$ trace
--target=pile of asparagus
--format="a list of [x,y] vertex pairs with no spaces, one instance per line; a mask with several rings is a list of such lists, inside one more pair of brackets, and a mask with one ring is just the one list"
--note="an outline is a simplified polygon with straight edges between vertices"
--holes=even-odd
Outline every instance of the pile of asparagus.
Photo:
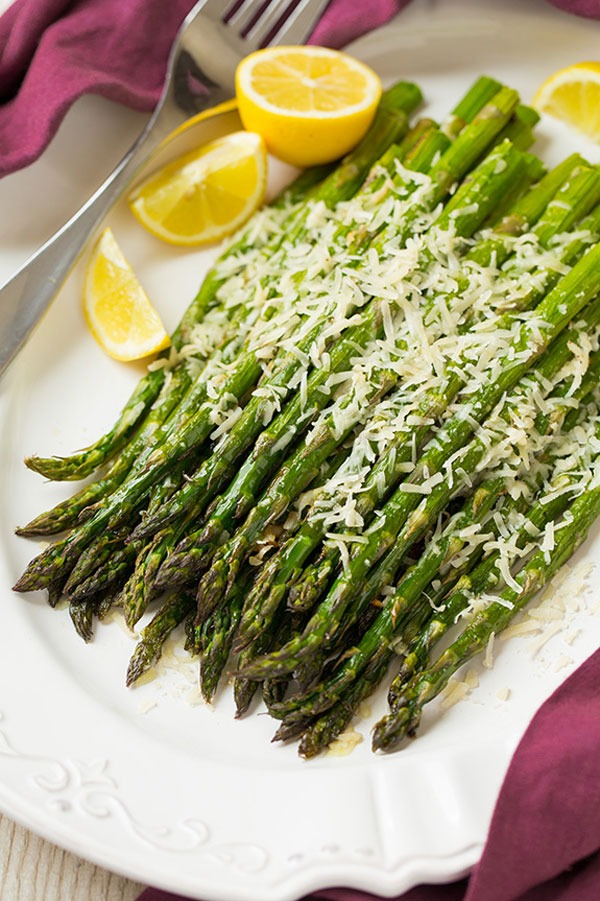
[[[226,679],[231,680],[238,717],[248,711],[257,693],[279,725],[276,740],[296,739],[305,758],[321,753],[347,726],[363,701],[387,678],[390,710],[373,731],[373,748],[390,751],[416,731],[422,710],[466,660],[483,650],[575,551],[600,511],[600,389],[600,170],[574,154],[549,172],[530,151],[537,116],[513,90],[482,76],[443,121],[408,121],[423,99],[417,86],[402,81],[385,92],[373,125],[359,146],[336,166],[306,171],[229,242],[172,337],[172,347],[152,363],[111,431],[91,446],[68,457],[30,457],[26,464],[46,478],[69,481],[95,475],[78,493],[17,531],[26,537],[64,533],[30,563],[15,590],[47,589],[51,606],[66,598],[74,627],[87,642],[97,621],[119,607],[129,627],[145,623],[126,675],[130,685],[158,661],[166,638],[180,626],[187,650],[198,658],[201,692],[209,702]],[[451,629],[455,638],[437,658],[435,644]]]

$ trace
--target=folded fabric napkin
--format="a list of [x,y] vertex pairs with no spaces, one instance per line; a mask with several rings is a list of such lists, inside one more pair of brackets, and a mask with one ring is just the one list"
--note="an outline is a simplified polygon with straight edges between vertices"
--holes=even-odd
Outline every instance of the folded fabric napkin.
[[[154,0],[17,0],[0,19],[0,176],[24,167],[36,159],[48,144],[73,102],[84,93],[95,93],[142,111],[151,110],[160,97],[169,51],[178,28],[195,0],[170,0],[169,4]],[[404,6],[409,0],[371,0],[367,9],[346,0],[333,0],[319,25],[313,39],[322,44],[339,47],[365,31],[384,23]]]
[[[419,886],[404,894],[399,901],[598,901],[600,896],[600,651],[576,671],[540,709],[517,749],[501,790],[484,852],[470,879],[439,886]],[[178,27],[193,4],[193,0],[88,0],[17,0],[0,19],[0,176],[22,168],[37,158],[50,141],[71,104],[83,94],[91,91],[139,110],[151,110],[160,96],[169,50]],[[369,0],[368,5],[347,0],[332,0],[310,41],[338,48],[396,15],[410,0]],[[600,18],[600,0],[549,0],[553,5],[582,16]],[[339,888],[311,895],[311,901],[368,901],[365,893]],[[148,888],[139,901],[178,901],[176,895]]]
[[[154,0],[16,0],[0,19],[0,177],[34,162],[49,143],[69,108],[77,98],[86,93],[95,93],[142,111],[151,110],[160,96],[170,47],[179,26],[195,0],[170,0],[169,4]],[[371,0],[367,3],[356,3],[351,0],[331,0],[312,37],[311,42],[339,48],[365,32],[385,23],[405,7],[410,0]],[[557,6],[584,16],[600,16],[600,0],[550,0]]]

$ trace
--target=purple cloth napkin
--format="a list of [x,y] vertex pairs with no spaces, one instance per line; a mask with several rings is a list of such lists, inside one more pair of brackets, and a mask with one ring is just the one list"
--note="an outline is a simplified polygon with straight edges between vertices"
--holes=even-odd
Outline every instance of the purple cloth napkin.
[[[534,717],[513,757],[498,799],[482,857],[469,879],[443,885],[421,885],[402,895],[397,901],[599,901],[600,890],[600,654],[598,650],[559,687]],[[375,901],[374,897],[361,892],[340,888],[315,893],[303,901]],[[177,896],[154,889],[146,889],[138,901],[182,901]]]
[[[194,4],[193,0],[89,0],[17,0],[0,19],[0,177],[34,162],[49,143],[73,102],[84,93],[95,93],[139,110],[151,110],[159,99],[171,44],[183,19]],[[339,47],[366,31],[384,23],[404,6],[409,0],[371,0],[367,7],[344,0],[333,0],[323,17],[313,38],[313,42]]]
[[600,18],[600,0],[548,0],[555,6],[567,12],[586,17],[593,18]]
[[[0,176],[27,166],[38,157],[51,140],[70,106],[82,93],[96,93],[139,110],[151,110],[160,96],[169,50],[178,27],[193,4],[192,0],[89,0],[16,0],[0,19]],[[339,48],[365,32],[386,23],[405,6],[410,0],[371,0],[367,3],[357,3],[352,0],[331,0],[310,41]],[[557,6],[584,16],[600,16],[600,0],[550,0]]]

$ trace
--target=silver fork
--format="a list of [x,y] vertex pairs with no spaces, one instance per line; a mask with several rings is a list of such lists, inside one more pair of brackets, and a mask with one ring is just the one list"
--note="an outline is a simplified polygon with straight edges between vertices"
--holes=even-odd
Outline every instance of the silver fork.
[[65,280],[87,241],[142,167],[172,131],[202,112],[234,96],[234,77],[237,64],[244,55],[267,45],[304,43],[329,0],[199,0],[183,22],[170,53],[164,90],[160,101],[144,130],[111,174],[94,194],[69,221],[30,258],[0,290],[0,375],[17,354]]

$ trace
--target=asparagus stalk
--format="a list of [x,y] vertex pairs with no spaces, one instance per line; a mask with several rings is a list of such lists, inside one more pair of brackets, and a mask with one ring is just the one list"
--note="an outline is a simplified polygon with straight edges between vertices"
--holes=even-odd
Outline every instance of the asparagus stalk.
[[153,666],[160,658],[165,640],[175,627],[184,621],[193,608],[193,599],[188,595],[181,593],[168,599],[148,624],[142,631],[140,639],[128,666],[126,680],[127,686],[131,685]]
[[[215,604],[215,577],[219,567],[226,572],[229,586],[241,562],[270,524],[279,518],[298,494],[312,481],[319,468],[345,439],[357,423],[357,418],[350,418],[341,430],[337,424],[336,409],[319,424],[309,443],[301,445],[292,455],[258,503],[253,503],[257,489],[280,460],[280,454],[271,455],[261,447],[261,453],[244,466],[213,514],[207,527],[222,534],[229,530],[234,518],[251,509],[243,527],[238,529],[230,545],[220,551],[209,572],[212,599],[209,603],[209,608]],[[452,221],[458,234],[469,234],[478,227],[476,216],[485,217],[487,209],[494,204],[521,164],[521,158],[511,145],[502,145],[499,149],[490,154],[464,190],[459,190],[437,221],[442,230]],[[373,386],[359,405],[350,390],[341,402],[346,411],[352,411],[356,405],[356,416],[364,415],[373,399],[378,398],[398,380],[399,374],[383,370],[371,376]],[[296,422],[301,414],[299,401],[295,398],[282,418]],[[275,447],[279,447],[289,425],[276,431]],[[494,175],[500,159],[507,163],[500,177]],[[397,353],[406,348],[406,341],[399,339]],[[312,404],[313,393],[309,385],[307,402]],[[462,209],[469,211],[461,216]]]
[[[44,587],[68,569],[81,551],[102,528],[114,528],[131,516],[151,485],[164,476],[173,460],[186,460],[208,436],[211,426],[207,412],[202,408],[188,420],[187,427],[155,448],[147,459],[145,466],[112,495],[109,502],[79,529],[40,557],[32,564],[18,585],[20,590],[30,590],[34,587]],[[474,120],[433,167],[434,185],[433,199],[445,197],[459,174],[470,166],[482,149],[496,134],[510,115],[517,101],[517,93],[503,88],[491,103]],[[251,354],[242,357],[223,386],[221,397],[240,397],[256,382],[258,364],[255,357]]]
[[371,696],[386,674],[394,654],[388,647],[381,647],[375,654],[363,672],[360,679],[354,682],[342,695],[339,701],[323,714],[309,723],[293,723],[286,728],[282,724],[272,740],[283,740],[290,738],[299,737],[298,754],[305,759],[311,759],[326,750],[343,731],[350,722],[363,701]]
[[229,657],[235,632],[238,624],[243,601],[244,585],[239,581],[236,590],[232,594],[227,605],[218,609],[200,631],[200,651],[201,655],[200,674],[200,686],[203,697],[206,701],[211,702],[217,690],[220,678]]
[[[500,549],[488,550],[484,558],[471,572],[462,575],[426,626],[415,638],[408,648],[399,671],[388,689],[388,699],[392,712],[400,706],[404,688],[408,681],[427,666],[431,649],[455,623],[468,606],[473,597],[490,591],[503,581],[499,569]],[[559,466],[539,489],[533,502],[525,512],[526,516],[516,532],[513,543],[516,548],[525,549],[530,545],[533,535],[540,535],[548,523],[558,519],[570,506],[573,496],[582,490],[591,471],[589,467],[596,464],[598,453],[591,454],[591,461],[584,466],[584,474],[578,471],[577,463],[568,472]],[[600,435],[596,426],[592,437],[597,441]],[[568,431],[571,427],[565,417],[564,429]],[[593,380],[597,385],[597,372]],[[585,395],[585,389],[579,393]]]
[[[184,461],[208,436],[214,427],[211,416],[211,410],[202,404],[196,414],[186,415],[192,403],[188,396],[188,405],[175,407],[174,415],[163,424],[149,423],[149,432],[145,432],[141,440],[146,446],[132,476],[114,491],[100,509],[94,512],[78,531],[54,546],[54,553],[50,550],[48,557],[54,557],[62,571],[89,542],[90,538],[107,526],[112,529],[133,513],[139,500],[152,485],[167,473],[173,460]],[[251,353],[246,353],[236,360],[221,392],[226,401],[231,397],[243,397],[256,382],[261,368],[257,357]],[[192,400],[196,403],[206,397],[206,382],[202,379],[192,390]],[[125,467],[118,463],[119,472]],[[172,436],[172,441],[168,445],[168,436]],[[125,465],[129,463],[128,456]]]
[[452,140],[457,137],[467,124],[471,122],[477,113],[491,101],[503,85],[491,77],[483,75],[477,78],[473,84],[447,116],[442,124],[442,131]]
[[303,694],[291,696],[273,707],[271,714],[290,722],[319,714],[330,707],[340,698],[342,693],[360,674],[377,650],[384,645],[389,646],[393,636],[425,589],[441,570],[449,566],[456,555],[460,553],[471,538],[471,526],[476,525],[483,529],[487,515],[505,490],[505,479],[497,478],[479,486],[467,500],[460,512],[451,517],[439,536],[430,543],[417,562],[407,570],[390,597],[383,601],[383,607],[373,623],[350,653],[331,675]]
[[[267,629],[250,645],[246,647],[238,659],[238,663],[248,663],[272,647],[281,645],[289,638],[291,630],[291,623],[280,618],[272,621]],[[233,693],[236,710],[236,718],[240,718],[248,712],[252,701],[256,694],[259,684],[256,680],[246,678],[239,674],[234,677],[233,684]]]
[[[461,409],[440,429],[429,443],[409,479],[399,487],[382,509],[376,523],[366,532],[367,541],[351,560],[347,571],[339,575],[332,588],[307,625],[303,634],[281,650],[254,663],[246,675],[261,678],[290,673],[324,641],[331,641],[358,586],[374,564],[394,545],[389,557],[399,564],[406,552],[443,508],[452,491],[444,479],[419,506],[419,494],[410,490],[433,475],[442,472],[444,463],[463,447],[478,425],[491,411],[507,391],[514,387],[536,360],[566,326],[600,290],[600,245],[592,247],[536,308],[536,316],[520,325],[508,351],[500,356],[484,384],[471,395],[467,394]],[[479,463],[486,450],[474,440],[452,469],[461,468],[468,474]]]
[[[451,187],[464,176],[483,154],[509,117],[517,102],[517,96],[509,89],[502,89],[496,96],[493,104],[488,104],[462,132],[432,167],[431,172],[434,188],[428,203],[432,209],[447,196]],[[237,422],[234,433],[230,438],[232,450],[221,447],[218,458],[208,464],[217,468],[224,478],[229,474],[239,456],[246,450],[258,433],[263,416],[261,402],[257,399],[244,410],[244,419]],[[297,356],[289,365],[282,368],[278,377],[278,385],[283,390],[290,383],[299,367]],[[199,491],[204,491],[210,485],[214,487],[219,477],[216,473],[203,471],[196,478]],[[178,515],[187,495],[192,494],[194,479],[189,482],[185,495],[179,495],[177,509],[164,510],[163,517]],[[165,517],[159,522],[145,523],[143,527],[146,535],[151,528],[164,524]],[[404,224],[406,238],[411,220],[415,218],[419,210],[414,209]],[[376,240],[380,248],[389,236],[389,231]],[[392,228],[392,236],[396,227]]]
[[[301,568],[324,537],[327,527],[325,518],[305,521],[297,534],[290,539],[276,558],[266,564],[266,572],[252,590],[240,628],[239,645],[247,629],[249,635],[264,621],[264,617],[280,603],[292,584],[290,602],[294,609],[309,608],[328,580],[339,559],[339,551],[331,544],[314,567]],[[549,214],[543,214],[539,224],[545,244],[554,237],[550,222],[560,231],[564,225],[570,226],[588,208],[600,186],[598,173],[586,166],[580,167],[578,158],[573,160],[532,192],[533,201],[519,203],[510,218],[513,222],[520,221],[523,230],[526,215],[533,217],[541,213],[539,201],[542,197],[548,202],[548,192],[554,190],[562,178],[577,171],[567,191],[559,190],[559,201]],[[360,519],[366,518],[383,498],[383,490],[389,492],[402,476],[403,467],[430,429],[426,426],[408,433],[400,431],[380,460],[373,465],[373,469],[357,499],[356,512]],[[431,402],[424,401],[420,408],[421,415],[427,417],[451,401],[465,380],[459,366],[451,363],[450,374],[457,373],[459,377],[449,381],[450,390],[440,392],[436,386],[431,392]],[[537,279],[527,297],[527,307],[542,294],[545,286],[558,279],[559,271],[550,269],[545,280]],[[573,262],[581,253],[586,244],[579,235],[564,251],[562,256],[563,262]],[[597,212],[581,225],[591,229],[590,240],[599,233],[600,216]],[[302,581],[293,586],[299,572],[303,572]],[[476,248],[469,256],[479,255]]]
[[[157,517],[145,520],[138,531],[138,535],[148,534],[168,521],[180,515],[186,504],[201,495],[209,498],[232,472],[236,460],[256,436],[257,422],[260,418],[260,403],[257,399],[256,403],[248,405],[241,420],[236,425],[226,444],[219,448],[219,454],[208,460],[196,475],[192,476],[171,504],[165,506]],[[456,146],[448,150],[434,166],[435,178],[442,182],[449,173],[457,171],[456,156]],[[291,369],[285,369],[279,380],[281,384],[289,383],[298,367],[297,359]],[[472,138],[477,139],[482,127],[480,122],[476,119],[473,124]],[[264,454],[265,444],[263,435],[262,443],[255,448],[255,455]],[[447,185],[444,189],[436,188],[433,195],[433,200],[437,200],[447,189]],[[447,216],[456,215],[457,210],[451,201]],[[469,231],[468,221],[458,223],[465,232]],[[462,138],[469,147],[468,128]],[[301,421],[306,425],[306,416]],[[319,377],[313,373],[313,380]],[[254,431],[250,430],[254,424]]]
[[472,620],[444,652],[404,690],[404,704],[393,713],[378,723],[373,734],[373,750],[389,751],[397,747],[405,737],[414,735],[418,727],[424,705],[438,695],[461,665],[485,649],[492,635],[499,634],[538,591],[546,585],[586,538],[590,528],[600,513],[600,488],[594,484],[572,502],[568,519],[563,518],[557,531],[554,547],[550,552],[538,550],[514,578],[519,588],[507,587],[481,611],[475,614]]
[[[408,617],[420,618],[432,610],[426,598],[420,597],[437,573],[439,580],[449,559],[461,551],[465,536],[462,530],[473,522],[478,522],[482,506],[489,508],[510,485],[506,475],[497,476],[493,469],[490,477],[477,488],[465,510],[451,519],[439,538],[430,542],[416,564],[410,567],[401,579],[392,595],[386,599],[382,609],[351,653],[329,677],[302,695],[294,696],[273,706],[272,714],[290,722],[319,714],[329,708],[361,673],[378,648],[392,643],[401,632]],[[562,512],[568,501],[564,494],[548,503],[552,495],[548,491],[532,508],[528,523],[519,532],[520,546],[525,546],[533,533],[558,511]],[[556,405],[555,426],[571,407],[570,398],[585,395],[591,386],[597,383],[600,352],[596,351],[592,369],[586,372],[587,386],[584,381],[573,394],[569,394],[569,382],[558,393]],[[458,610],[456,601],[445,603],[441,619],[449,624]],[[460,595],[459,586],[463,589],[470,576],[462,574],[456,569],[450,572],[451,580],[459,580],[456,594]],[[491,575],[499,559],[499,553],[488,555],[493,563],[480,564],[479,569]],[[375,571],[368,584],[376,590],[382,588],[382,572]],[[479,546],[470,551],[468,559],[461,561],[468,569],[480,554]],[[568,483],[573,485],[583,477],[567,476]],[[452,585],[452,581],[440,579],[446,589]],[[371,591],[368,587],[363,591],[366,601]],[[388,569],[384,563],[382,569],[386,576]],[[506,516],[506,512],[499,511],[501,516]]]
[[[420,104],[422,97],[419,87],[409,82],[400,82],[384,92],[374,120],[367,134],[356,148],[330,174],[320,166],[305,172],[277,198],[273,205],[280,213],[279,234],[298,220],[297,204],[302,202],[306,195],[333,204],[350,197],[363,181],[369,168],[381,153],[382,147],[387,147],[407,132],[408,124],[407,116]],[[133,431],[158,395],[164,383],[165,370],[159,368],[148,372],[137,386],[112,429],[90,446],[68,457],[30,457],[25,461],[29,467],[51,479],[78,479],[88,475],[121,449],[129,439]],[[224,281],[221,271],[223,261],[245,253],[255,240],[255,224],[254,220],[236,235],[215,266],[207,275],[198,293],[171,337],[171,346],[177,351],[189,342],[192,330],[218,302],[218,292]],[[190,375],[187,371],[181,379],[189,385]],[[169,350],[163,356],[168,357]]]

